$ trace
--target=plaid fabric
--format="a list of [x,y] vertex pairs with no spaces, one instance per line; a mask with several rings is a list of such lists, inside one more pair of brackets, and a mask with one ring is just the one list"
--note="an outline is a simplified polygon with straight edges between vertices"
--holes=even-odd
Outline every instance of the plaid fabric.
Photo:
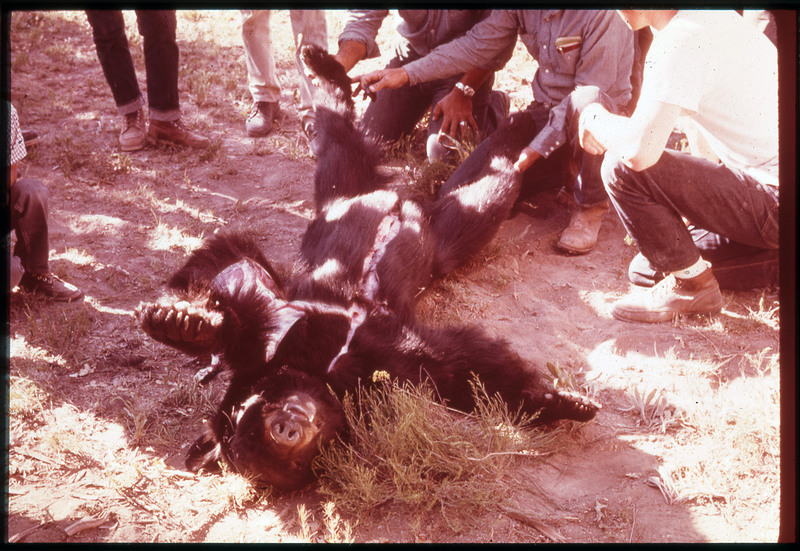
[[8,139],[9,149],[7,166],[11,166],[24,159],[27,153],[22,133],[20,127],[17,113],[12,104],[8,103],[9,113]]

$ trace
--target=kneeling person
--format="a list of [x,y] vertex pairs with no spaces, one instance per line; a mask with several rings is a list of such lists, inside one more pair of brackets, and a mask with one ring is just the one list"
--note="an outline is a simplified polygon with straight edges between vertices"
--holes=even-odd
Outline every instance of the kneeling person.
[[[603,182],[627,230],[642,252],[631,271],[635,276],[648,272],[655,278],[666,276],[651,290],[626,296],[614,306],[612,313],[616,319],[639,322],[667,322],[679,314],[712,314],[720,311],[723,303],[718,281],[695,243],[692,232],[720,245],[764,253],[778,248],[778,139],[777,50],[770,40],[732,11],[620,10],[621,18],[634,30],[649,26],[657,32],[647,56],[640,99],[631,118],[614,115],[599,104],[588,105],[580,117],[581,146],[589,153],[605,155],[602,170]],[[720,163],[664,148],[680,116],[700,132]],[[748,277],[746,263],[739,263],[741,277]]]

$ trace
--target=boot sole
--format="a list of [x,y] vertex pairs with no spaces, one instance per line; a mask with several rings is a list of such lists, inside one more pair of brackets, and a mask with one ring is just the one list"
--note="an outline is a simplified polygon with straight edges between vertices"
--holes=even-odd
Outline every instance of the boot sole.
[[619,311],[616,309],[612,309],[612,317],[621,321],[636,323],[661,323],[674,320],[677,316],[700,315],[715,315],[721,313],[722,305],[707,311],[698,312],[646,311]]
[[557,242],[556,245],[557,249],[563,252],[567,253],[571,255],[581,255],[586,254],[592,251],[596,246],[596,244],[591,246],[587,248],[581,249],[574,248],[561,243],[562,242]]
[[122,151],[125,152],[129,152],[136,151],[140,150],[144,148],[144,143],[140,143],[142,144],[132,145],[127,145],[129,146],[122,145],[120,146]]
[[246,132],[248,137],[265,137],[269,135],[273,132],[274,128],[271,128],[267,130],[254,130],[256,131],[246,130]]
[[204,149],[210,146],[210,141],[206,143],[200,144],[192,144],[179,142],[165,137],[159,137],[149,134],[149,138],[152,142],[157,143],[169,145],[176,147],[186,147],[196,149]]

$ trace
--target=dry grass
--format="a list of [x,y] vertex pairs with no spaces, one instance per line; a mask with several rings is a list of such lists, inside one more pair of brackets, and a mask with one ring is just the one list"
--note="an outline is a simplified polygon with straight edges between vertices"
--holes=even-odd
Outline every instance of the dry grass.
[[350,432],[346,442],[328,446],[316,462],[320,477],[320,492],[336,503],[341,510],[360,517],[380,506],[401,504],[420,514],[438,509],[454,530],[459,530],[458,519],[497,510],[508,490],[503,481],[515,455],[532,454],[549,437],[539,432],[520,428],[532,420],[509,412],[504,402],[495,396],[488,396],[478,381],[472,383],[477,406],[474,415],[466,415],[443,406],[436,398],[434,390],[429,386],[390,381],[385,373],[376,373],[377,380],[373,386],[359,388],[357,395],[346,396],[343,404]]

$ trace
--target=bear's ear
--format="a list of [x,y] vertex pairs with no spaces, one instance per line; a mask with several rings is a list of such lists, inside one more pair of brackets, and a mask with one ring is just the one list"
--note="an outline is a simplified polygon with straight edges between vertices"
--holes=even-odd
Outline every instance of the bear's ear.
[[266,298],[272,298],[278,300],[284,300],[284,292],[282,288],[265,268],[256,262],[248,258],[244,258],[221,271],[211,282],[211,290],[222,297],[232,297],[253,293]]
[[221,271],[211,283],[212,293],[219,301],[236,310],[237,323],[261,328],[258,330],[264,349],[264,361],[269,362],[274,355],[278,346],[292,326],[307,313],[305,309],[294,306],[292,302],[286,300],[283,288],[262,265],[247,257]]

